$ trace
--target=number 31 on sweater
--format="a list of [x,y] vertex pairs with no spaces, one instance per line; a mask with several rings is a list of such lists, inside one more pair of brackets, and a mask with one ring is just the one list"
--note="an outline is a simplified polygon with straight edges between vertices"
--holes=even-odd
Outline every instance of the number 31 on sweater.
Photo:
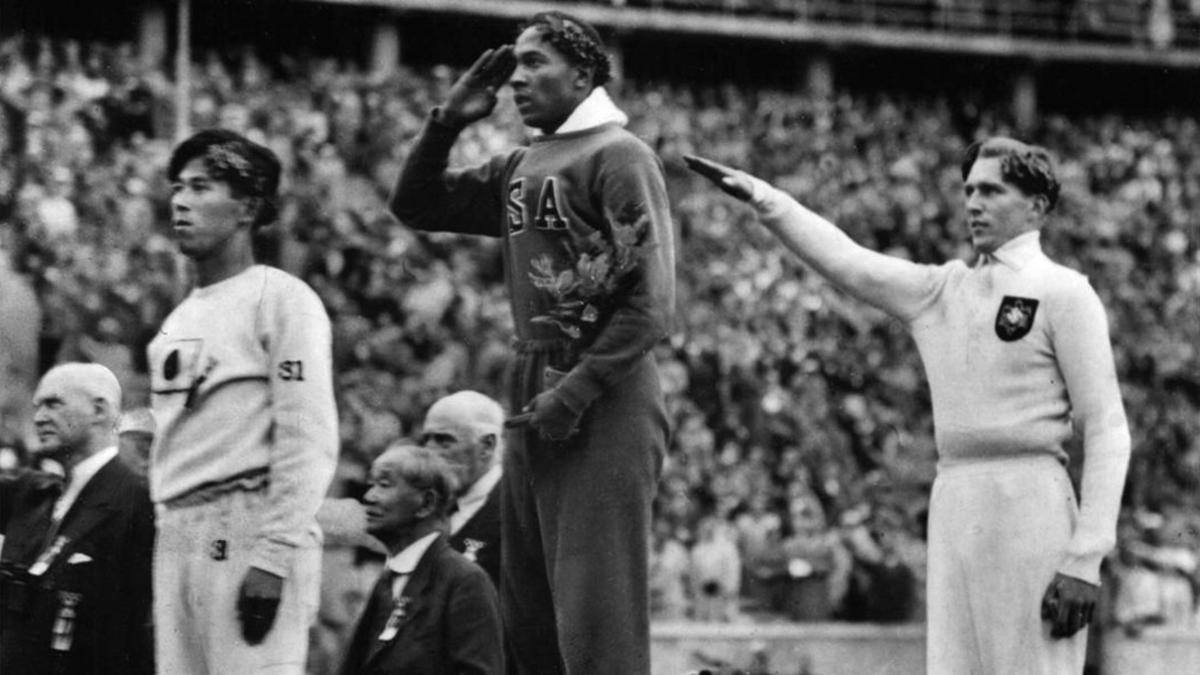
[[278,375],[281,380],[288,381],[304,381],[303,370],[303,364],[301,360],[287,360],[279,363],[278,371]]

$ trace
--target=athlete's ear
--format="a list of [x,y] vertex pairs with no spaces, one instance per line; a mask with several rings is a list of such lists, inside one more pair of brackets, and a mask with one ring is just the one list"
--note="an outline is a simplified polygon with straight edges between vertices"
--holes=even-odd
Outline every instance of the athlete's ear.
[[1049,211],[1049,198],[1045,195],[1039,194],[1034,196],[1033,201],[1033,207],[1037,213],[1038,216],[1045,216]]
[[593,74],[592,69],[582,66],[574,66],[575,76],[571,84],[577,89],[584,90],[590,93],[592,88]]
[[255,197],[245,197],[240,200],[242,208],[242,212],[239,218],[239,222],[248,224],[252,226],[256,221],[258,212],[262,204],[262,200]]

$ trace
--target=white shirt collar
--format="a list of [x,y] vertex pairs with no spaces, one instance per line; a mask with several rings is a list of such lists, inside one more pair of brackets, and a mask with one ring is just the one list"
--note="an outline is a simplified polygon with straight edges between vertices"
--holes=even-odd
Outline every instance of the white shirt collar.
[[491,467],[471,485],[467,492],[457,500],[457,510],[450,516],[450,533],[457,533],[482,507],[502,476],[502,470],[500,465],[496,464]]
[[424,536],[413,542],[393,556],[389,556],[386,563],[387,568],[400,575],[408,575],[412,573],[430,546],[441,533],[436,531]]
[[1016,236],[1004,243],[990,255],[1001,263],[1016,270],[1022,269],[1028,262],[1042,253],[1040,242],[1040,230],[1033,230]]
[[53,510],[53,518],[61,520],[66,514],[83,489],[99,470],[118,455],[118,450],[116,446],[110,446],[97,452],[76,464],[70,472],[70,478],[62,494],[57,501]]
[[608,94],[604,87],[596,87],[572,112],[560,127],[554,131],[554,135],[589,129],[600,125],[614,122],[622,126],[628,124],[628,116],[619,109]]

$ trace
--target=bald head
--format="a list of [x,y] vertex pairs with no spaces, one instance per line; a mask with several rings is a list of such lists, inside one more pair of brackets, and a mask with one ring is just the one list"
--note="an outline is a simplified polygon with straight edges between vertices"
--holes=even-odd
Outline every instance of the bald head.
[[442,419],[452,419],[465,426],[469,426],[480,433],[501,433],[505,417],[505,411],[501,405],[490,397],[475,391],[465,390],[444,397],[435,402],[426,413],[426,424],[431,418]]
[[38,439],[39,451],[69,465],[116,443],[116,431],[121,412],[121,386],[115,375],[107,368],[99,364],[83,363],[69,363],[54,367],[41,378],[34,397],[34,421]]
[[437,450],[452,464],[458,476],[464,492],[488,470],[499,457],[502,450],[503,428],[505,412],[502,406],[493,399],[475,391],[460,391],[437,400],[426,414],[420,439],[423,446]]

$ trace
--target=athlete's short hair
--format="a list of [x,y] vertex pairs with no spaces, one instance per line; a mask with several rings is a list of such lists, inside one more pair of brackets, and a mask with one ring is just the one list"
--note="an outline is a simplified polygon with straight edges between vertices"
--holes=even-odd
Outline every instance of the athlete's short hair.
[[966,180],[975,162],[981,158],[1000,158],[1001,179],[1021,189],[1024,194],[1032,196],[1043,196],[1047,201],[1046,212],[1050,212],[1057,203],[1061,187],[1055,173],[1049,151],[1041,146],[1031,145],[1008,137],[993,137],[985,140],[974,142],[967,148],[961,167],[962,179]]
[[587,23],[569,14],[559,11],[547,11],[537,13],[525,24],[521,27],[521,33],[530,28],[537,29],[544,39],[574,65],[591,70],[593,86],[598,87],[608,83],[612,76],[612,68],[610,60],[598,31]]
[[254,223],[254,227],[266,225],[274,221],[278,214],[276,202],[281,173],[281,163],[271,150],[250,140],[238,133],[224,129],[209,129],[198,132],[181,143],[175,148],[169,161],[167,174],[170,181],[176,181],[187,164],[198,158],[203,158],[206,169],[213,178],[227,183],[236,197],[251,197],[261,201]]

